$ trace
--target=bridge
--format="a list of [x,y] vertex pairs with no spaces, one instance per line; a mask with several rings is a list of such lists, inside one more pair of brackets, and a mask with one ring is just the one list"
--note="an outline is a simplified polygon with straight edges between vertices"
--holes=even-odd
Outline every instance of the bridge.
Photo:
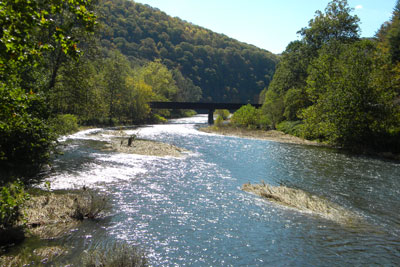
[[[235,110],[239,109],[243,106],[250,103],[211,103],[191,102],[149,102],[150,107],[153,109],[183,109],[204,110],[208,110],[208,124],[214,124],[213,114],[216,109],[220,109]],[[262,106],[262,104],[250,104],[257,108]]]

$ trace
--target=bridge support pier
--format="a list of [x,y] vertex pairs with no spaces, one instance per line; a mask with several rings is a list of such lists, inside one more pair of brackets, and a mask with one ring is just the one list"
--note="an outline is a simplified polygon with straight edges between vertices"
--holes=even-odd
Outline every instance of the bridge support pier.
[[209,109],[208,116],[208,124],[213,125],[214,123],[214,119],[213,114],[215,110],[213,109]]

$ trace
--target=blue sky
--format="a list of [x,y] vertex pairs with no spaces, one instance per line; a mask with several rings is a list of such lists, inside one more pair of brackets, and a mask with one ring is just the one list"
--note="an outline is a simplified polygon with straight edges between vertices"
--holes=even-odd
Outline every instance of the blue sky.
[[[143,3],[158,8],[169,15],[180,18],[192,23],[226,35],[240,41],[255,45],[268,50],[274,53],[281,53],[286,47],[289,42],[298,38],[297,31],[308,25],[308,21],[313,18],[316,10],[324,10],[330,0],[217,0],[137,0],[134,2]],[[354,13],[361,19],[361,37],[369,37],[373,36],[382,24],[389,19],[397,0],[348,0],[349,6],[354,8]]]

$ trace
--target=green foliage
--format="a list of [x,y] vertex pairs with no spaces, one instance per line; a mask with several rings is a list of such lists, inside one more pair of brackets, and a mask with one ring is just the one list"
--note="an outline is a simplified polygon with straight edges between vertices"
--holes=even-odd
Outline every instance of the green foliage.
[[221,115],[218,115],[216,120],[215,121],[215,126],[218,127],[222,126],[223,124],[224,119],[223,118]]
[[229,110],[225,109],[217,109],[215,112],[215,114],[218,116],[222,116],[220,117],[224,120],[229,119],[227,118],[231,115],[230,114]]
[[23,185],[19,182],[15,182],[10,184],[9,184],[0,188],[0,230],[4,230],[16,226],[17,221],[21,218],[22,214],[20,208],[30,196],[24,191]]
[[275,128],[276,124],[285,119],[288,120],[297,120],[297,114],[301,109],[309,105],[305,91],[307,72],[308,67],[312,57],[313,50],[302,41],[294,41],[288,45],[282,56],[273,79],[268,89],[264,94],[263,114],[267,117],[271,128]]
[[359,39],[359,19],[356,15],[352,16],[350,14],[352,10],[348,5],[347,0],[332,0],[325,9],[325,14],[318,10],[316,13],[314,19],[309,21],[309,27],[302,28],[298,33],[302,36],[305,42],[314,49],[319,49],[326,44],[333,41],[342,43],[353,42]]
[[[39,71],[43,66],[42,56],[46,56],[54,47],[54,42],[60,45],[60,53],[67,57],[77,58],[79,52],[77,48],[76,40],[67,35],[65,28],[57,26],[54,17],[65,15],[75,20],[75,24],[88,31],[93,29],[95,22],[95,15],[85,7],[91,0],[52,1],[23,1],[0,1],[0,20],[2,27],[0,31],[0,137],[0,162],[2,179],[9,178],[12,171],[19,170],[16,176],[34,174],[48,158],[55,137],[47,125],[48,113],[43,91],[38,88]],[[40,34],[44,32],[50,33],[44,37]]]
[[310,102],[305,91],[305,88],[291,88],[285,93],[284,98],[284,110],[283,117],[288,120],[291,121],[299,120],[298,116],[301,110],[309,105]]
[[[38,58],[43,52],[48,51],[54,48],[53,43],[59,43],[64,54],[75,57],[80,53],[76,45],[76,41],[67,33],[67,29],[59,26],[54,18],[65,12],[65,15],[68,11],[70,17],[76,19],[75,23],[79,25],[86,30],[92,31],[95,24],[95,14],[86,8],[92,2],[89,0],[73,0],[66,2],[62,2],[55,0],[45,1],[47,2],[37,1],[22,0],[20,1],[4,1],[0,2],[0,20],[2,27],[0,34],[0,74],[1,80],[10,78],[10,74],[16,74],[19,68],[24,66],[24,64],[37,64]],[[41,31],[46,31],[51,30],[45,38],[38,38]]]
[[140,78],[147,84],[151,86],[152,90],[155,94],[152,100],[163,101],[170,101],[176,99],[178,89],[172,74],[167,67],[162,64],[158,61],[154,61],[156,62],[151,62],[147,64],[141,69]]
[[54,137],[46,123],[47,115],[46,107],[43,100],[42,96],[33,92],[27,93],[20,89],[10,90],[5,87],[0,87],[0,149],[0,181],[12,176],[29,176],[37,171],[47,160],[49,156],[49,150],[52,149]]
[[262,110],[271,126],[288,133],[312,139],[320,139],[336,145],[354,149],[363,148],[372,148],[376,150],[387,149],[394,151],[400,147],[394,136],[398,136],[399,108],[397,101],[399,89],[400,65],[396,63],[397,29],[396,21],[399,17],[398,4],[391,22],[384,25],[378,34],[379,43],[366,40],[359,40],[359,29],[357,16],[350,15],[351,10],[345,0],[333,0],[328,5],[324,13],[317,11],[315,17],[309,22],[309,26],[298,31],[303,39],[290,43],[283,54],[275,75],[267,91],[263,93],[265,98]]
[[165,118],[157,114],[153,114],[153,116],[152,120],[156,123],[166,123],[168,120]]
[[309,65],[318,55],[318,50],[327,43],[350,43],[358,40],[358,24],[359,19],[355,16],[350,15],[351,9],[349,8],[346,0],[333,0],[328,5],[324,13],[317,11],[315,17],[309,22],[309,26],[302,29],[298,32],[303,38],[299,41],[294,41],[289,44],[283,54],[267,92],[263,93],[264,97],[263,114],[267,117],[270,122],[270,127],[274,128],[280,122],[284,120],[299,120],[298,116],[302,109],[306,108],[312,104],[306,93],[306,81],[309,74]]
[[58,115],[50,120],[50,124],[54,131],[57,135],[66,135],[74,132],[78,130],[78,120],[76,116],[69,114],[65,114],[61,115]]
[[184,77],[182,74],[178,69],[174,69],[172,72],[173,78],[175,81],[177,88],[176,101],[181,102],[195,102],[199,101],[202,97],[202,92],[201,88],[193,84],[193,81],[189,78]]
[[390,59],[392,64],[398,64],[400,61],[400,2],[397,0],[395,8],[393,12],[391,20],[383,24],[379,31],[378,30],[377,36],[379,39],[381,48],[383,48],[383,51],[388,55]]
[[260,121],[261,117],[261,110],[256,108],[249,104],[244,106],[243,106],[232,115],[231,121],[233,124],[238,126],[245,127],[252,129],[259,128],[261,125]]
[[304,125],[302,121],[296,120],[298,121],[283,121],[278,124],[277,123],[276,129],[285,133],[288,134],[300,137],[302,137],[303,131],[303,125]]
[[373,140],[378,139],[398,123],[399,106],[394,105],[393,100],[395,93],[389,80],[381,78],[392,75],[384,68],[385,62],[378,56],[375,44],[367,40],[351,44],[335,45],[334,51],[328,46],[321,49],[319,57],[313,62],[308,79],[307,91],[314,104],[302,113],[305,123],[305,135],[314,138],[326,138],[332,143],[348,147],[362,147],[369,146]]
[[202,100],[218,102],[256,102],[257,96],[269,83],[274,72],[277,58],[269,52],[237,41],[184,21],[169,16],[157,9],[131,1],[125,0],[106,1],[102,0],[99,7],[102,25],[100,40],[101,45],[107,50],[117,48],[133,62],[159,60],[171,70],[178,69],[189,83],[193,83],[194,86],[182,87],[180,81],[174,77],[180,90],[177,95],[185,95],[188,89],[191,96],[198,96],[200,87],[202,91]]
[[268,90],[266,93],[265,97],[265,101],[262,107],[261,111],[264,116],[265,116],[267,125],[274,129],[276,126],[276,124],[283,120],[283,116],[284,108],[283,98],[276,93],[272,90]]

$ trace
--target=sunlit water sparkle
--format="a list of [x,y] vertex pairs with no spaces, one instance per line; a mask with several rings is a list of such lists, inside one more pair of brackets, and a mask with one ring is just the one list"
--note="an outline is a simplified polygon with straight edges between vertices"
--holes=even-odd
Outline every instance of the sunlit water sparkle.
[[[104,243],[120,240],[139,246],[145,251],[153,266],[222,266],[343,265],[393,265],[400,264],[400,164],[379,159],[347,155],[330,149],[214,135],[198,131],[197,127],[205,125],[207,116],[200,115],[190,118],[174,120],[164,125],[155,125],[137,129],[125,129],[126,134],[136,134],[140,137],[169,143],[191,151],[181,158],[145,156],[102,151],[98,143],[109,141],[112,136],[109,130],[99,129],[89,130],[65,137],[60,141],[66,144],[63,155],[54,161],[54,170],[47,178],[53,189],[79,188],[84,186],[101,189],[112,197],[113,213],[106,218],[92,222],[88,222],[59,242],[75,247],[76,253],[92,246],[100,246]],[[248,182],[256,183],[262,180],[275,186],[281,184],[300,189],[326,198],[353,211],[364,218],[368,226],[358,227],[341,225],[308,213],[303,213],[268,202],[240,190],[241,185]]]

